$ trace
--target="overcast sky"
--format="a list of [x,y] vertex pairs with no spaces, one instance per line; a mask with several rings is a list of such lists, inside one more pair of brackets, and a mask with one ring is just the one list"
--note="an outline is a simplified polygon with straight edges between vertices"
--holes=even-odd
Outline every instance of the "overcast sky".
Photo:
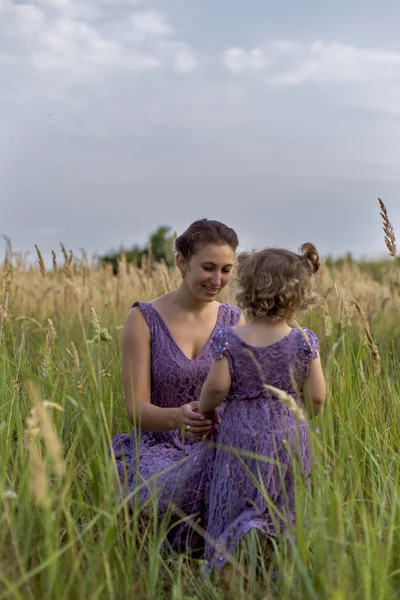
[[111,248],[145,242],[149,234],[163,223],[179,232],[198,217],[219,218],[237,230],[243,248],[283,245],[295,250],[304,241],[314,241],[323,254],[341,254],[350,249],[355,255],[384,253],[377,196],[383,197],[400,239],[400,2],[396,0],[242,0],[33,0],[29,2],[0,0],[0,233],[11,237],[15,250],[32,250],[36,242],[46,255],[62,241],[68,248],[102,252]]

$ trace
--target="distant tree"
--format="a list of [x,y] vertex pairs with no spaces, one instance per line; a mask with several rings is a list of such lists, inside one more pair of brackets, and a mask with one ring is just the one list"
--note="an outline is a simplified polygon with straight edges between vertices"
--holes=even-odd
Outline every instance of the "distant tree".
[[[348,252],[343,256],[334,259],[331,255],[325,258],[325,263],[326,267],[330,268],[334,267],[341,270],[346,265],[348,266],[355,265],[360,271],[369,275],[377,282],[382,283],[390,270],[393,262],[387,258],[384,258],[376,260],[363,258],[356,260],[353,258],[352,254]],[[396,286],[397,282],[393,282],[393,285]]]
[[169,227],[165,226],[161,226],[150,236],[149,245],[152,249],[152,254],[154,261],[159,262],[164,261],[168,267],[172,267],[174,264],[174,235]]
[[141,265],[143,258],[147,258],[149,254],[149,248],[151,248],[152,259],[152,263],[164,261],[169,268],[174,265],[174,235],[168,226],[163,225],[150,235],[148,243],[142,247],[134,245],[129,249],[122,248],[116,252],[111,252],[99,258],[101,262],[112,264],[114,273],[118,273],[118,260],[124,251],[127,262],[136,264],[137,266]]

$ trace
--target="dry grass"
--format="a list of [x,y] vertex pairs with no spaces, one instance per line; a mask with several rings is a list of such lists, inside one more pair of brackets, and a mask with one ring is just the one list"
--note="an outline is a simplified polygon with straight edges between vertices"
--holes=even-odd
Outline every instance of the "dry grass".
[[[62,270],[58,267],[55,253],[52,271],[44,271],[45,267],[27,266],[20,257],[14,256],[14,266],[11,270],[9,261],[0,265],[0,279],[3,283],[3,296],[0,300],[2,311],[0,318],[4,323],[10,310],[12,320],[22,315],[41,321],[56,317],[69,320],[81,310],[89,319],[90,306],[94,309],[100,320],[110,313],[122,323],[127,311],[136,299],[149,300],[175,288],[180,283],[180,273],[176,270],[169,271],[164,264],[157,265],[149,277],[149,268],[147,264],[137,267],[127,263],[123,256],[119,263],[119,274],[115,277],[110,266],[85,265],[82,260],[68,258]],[[329,315],[337,313],[339,303],[343,325],[350,325],[352,312],[351,297],[355,298],[368,314],[378,313],[393,319],[397,312],[393,289],[394,281],[392,269],[388,266],[382,273],[382,283],[378,282],[358,267],[356,263],[348,263],[342,268],[324,268],[319,278],[318,290],[324,300],[322,306],[326,319],[325,323],[327,332],[331,328]],[[222,300],[235,303],[233,286],[223,292]],[[12,280],[12,307],[8,309]]]
[[379,197],[378,199],[381,210],[381,215],[383,223],[383,228],[385,236],[384,240],[390,255],[396,259],[397,251],[396,239],[393,227],[389,218],[386,207],[383,201]]
[[[330,268],[324,263],[318,278],[318,291],[323,299],[320,308],[307,315],[305,323],[319,335],[328,388],[328,402],[323,415],[315,420],[319,430],[312,431],[313,465],[313,492],[310,498],[299,477],[296,545],[288,548],[280,542],[267,562],[252,541],[244,552],[233,559],[231,574],[225,582],[199,577],[199,564],[192,558],[160,553],[168,525],[150,517],[144,525],[137,510],[131,514],[118,501],[114,467],[108,451],[111,435],[131,429],[126,419],[121,380],[121,329],[128,309],[135,300],[148,300],[175,288],[180,283],[180,273],[158,264],[154,270],[148,260],[140,268],[127,263],[124,254],[120,258],[118,275],[83,254],[80,260],[62,245],[60,258],[53,252],[53,270],[27,263],[26,256],[13,254],[10,240],[6,240],[6,256],[0,268],[0,409],[0,600],[47,598],[129,598],[221,600],[226,597],[263,599],[350,598],[357,600],[387,600],[398,597],[400,586],[400,502],[400,448],[399,287],[392,261],[383,266],[379,283],[350,260],[341,268]],[[396,257],[396,240],[385,208],[381,203],[385,239],[391,259]],[[220,299],[234,303],[233,286]],[[271,568],[280,571],[280,580],[271,578]],[[281,399],[297,410],[283,395]]]

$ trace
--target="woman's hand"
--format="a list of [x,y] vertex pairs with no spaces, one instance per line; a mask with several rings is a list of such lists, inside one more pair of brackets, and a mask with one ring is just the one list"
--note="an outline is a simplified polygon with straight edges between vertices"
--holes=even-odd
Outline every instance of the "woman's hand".
[[217,419],[218,415],[216,416],[212,413],[206,416],[202,415],[199,410],[199,401],[194,401],[187,404],[183,405],[177,409],[177,427],[181,429],[185,432],[185,435],[190,435],[198,437],[202,437],[210,432],[214,423],[219,422],[213,420],[213,417]]

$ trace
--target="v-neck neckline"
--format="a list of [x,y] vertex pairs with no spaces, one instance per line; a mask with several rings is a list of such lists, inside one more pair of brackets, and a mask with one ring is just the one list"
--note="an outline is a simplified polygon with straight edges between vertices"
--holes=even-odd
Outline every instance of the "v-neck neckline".
[[204,354],[210,343],[213,336],[219,325],[221,311],[223,304],[221,303],[218,309],[217,319],[213,329],[205,345],[200,353],[196,357],[191,359],[186,355],[178,344],[173,336],[169,327],[157,309],[149,302],[148,304],[150,305],[152,309],[157,315],[160,321],[163,325],[173,343],[185,359],[190,362],[194,362],[200,358]]

